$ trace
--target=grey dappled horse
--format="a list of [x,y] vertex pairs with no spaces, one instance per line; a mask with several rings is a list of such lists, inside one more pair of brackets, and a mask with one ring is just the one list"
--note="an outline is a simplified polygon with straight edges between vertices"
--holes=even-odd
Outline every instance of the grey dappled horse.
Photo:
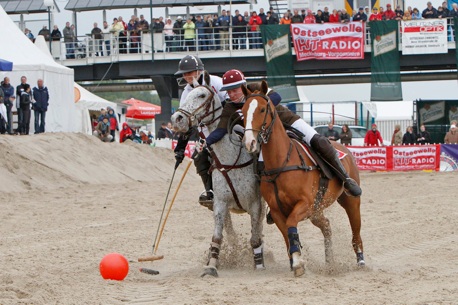
[[[250,243],[253,249],[255,265],[255,269],[264,269],[263,254],[262,232],[263,210],[259,188],[259,184],[253,172],[253,166],[249,165],[242,168],[231,169],[228,173],[238,197],[242,209],[237,205],[232,192],[225,178],[219,169],[215,169],[212,174],[214,197],[213,210],[215,225],[210,251],[209,260],[202,276],[209,275],[218,276],[217,269],[220,248],[223,237],[223,227],[226,219],[231,224],[229,211],[238,212],[248,212],[251,218],[251,236]],[[204,72],[205,85],[201,85],[195,82],[194,88],[188,95],[184,104],[172,115],[171,119],[174,129],[180,132],[186,132],[192,127],[205,125],[210,133],[216,129],[222,112],[221,102],[212,89],[208,72]],[[249,162],[252,157],[245,149],[231,143],[228,133],[220,141],[212,145],[213,151],[222,164],[229,167],[235,164],[239,165]],[[233,229],[226,227],[226,232]]]

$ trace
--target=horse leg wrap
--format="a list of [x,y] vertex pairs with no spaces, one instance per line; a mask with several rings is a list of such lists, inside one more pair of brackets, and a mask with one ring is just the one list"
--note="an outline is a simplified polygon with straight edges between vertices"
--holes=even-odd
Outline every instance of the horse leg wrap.
[[211,243],[210,252],[210,257],[213,258],[217,259],[219,258],[220,246],[219,244],[213,242]]
[[297,232],[297,228],[295,227],[292,227],[288,228],[288,235],[290,247],[289,252],[291,255],[295,252],[301,253],[301,250],[300,250],[302,247],[299,239],[299,235]]
[[357,255],[357,264],[360,266],[364,266],[365,264],[365,262],[363,252],[358,252]]
[[263,245],[262,243],[259,247],[255,248],[253,248],[254,258],[255,268],[258,269],[263,269],[265,268],[264,264],[263,249]]

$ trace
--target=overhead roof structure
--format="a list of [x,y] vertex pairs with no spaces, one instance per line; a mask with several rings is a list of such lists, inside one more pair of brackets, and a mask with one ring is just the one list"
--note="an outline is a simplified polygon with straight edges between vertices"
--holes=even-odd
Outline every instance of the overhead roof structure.
[[[0,4],[3,8],[7,14],[23,14],[42,13],[46,13],[48,10],[47,6],[44,5],[44,1],[36,0],[0,0]],[[54,7],[59,11],[60,11],[55,1],[54,2]]]
[[[65,8],[67,10],[79,12],[84,11],[89,11],[109,9],[143,8],[147,8],[150,7],[150,0],[69,0]],[[234,4],[249,4],[253,0],[216,0],[218,1],[210,0],[154,0],[152,6],[155,7],[164,7],[187,6],[198,6],[217,5]]]

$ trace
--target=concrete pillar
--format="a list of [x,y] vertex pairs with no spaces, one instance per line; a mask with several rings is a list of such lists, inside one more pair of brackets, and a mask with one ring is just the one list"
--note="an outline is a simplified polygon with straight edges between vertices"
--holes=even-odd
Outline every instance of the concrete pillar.
[[[108,22],[105,8],[102,12],[103,17],[102,15],[102,21],[107,21]],[[107,23],[110,24],[112,23]]]
[[172,114],[171,103],[173,97],[178,97],[178,85],[174,76],[165,76],[159,75],[157,76],[152,76],[151,78],[161,101],[161,114],[155,116],[155,129],[157,132],[160,128],[162,122],[169,122]]

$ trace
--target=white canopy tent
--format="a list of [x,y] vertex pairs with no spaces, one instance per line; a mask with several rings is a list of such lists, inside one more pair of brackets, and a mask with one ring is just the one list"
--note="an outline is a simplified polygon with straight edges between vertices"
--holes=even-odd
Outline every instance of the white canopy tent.
[[[74,74],[73,70],[58,64],[41,51],[21,31],[14,23],[0,5],[0,36],[3,42],[0,46],[0,58],[13,62],[13,71],[7,72],[0,72],[0,78],[8,76],[13,86],[19,85],[21,76],[26,76],[28,82],[32,88],[36,85],[38,79],[43,79],[45,84],[48,88],[50,96],[49,106],[46,118],[46,132],[82,132],[81,111],[77,111],[74,101],[74,91],[73,87],[74,79]],[[31,125],[31,132],[34,132],[33,115],[32,111]]]

